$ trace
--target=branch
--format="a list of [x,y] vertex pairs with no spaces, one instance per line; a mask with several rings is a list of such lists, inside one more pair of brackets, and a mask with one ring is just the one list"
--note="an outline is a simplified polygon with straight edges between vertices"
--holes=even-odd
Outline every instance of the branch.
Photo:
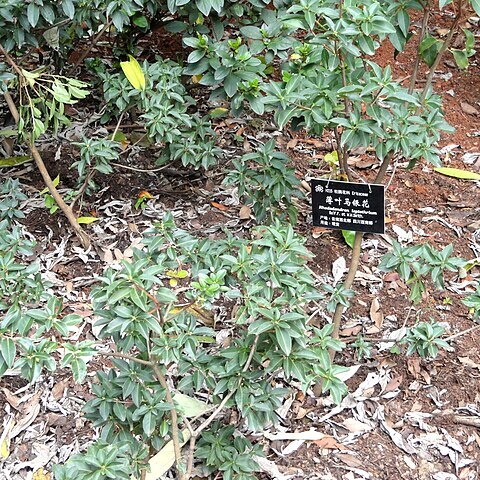
[[157,379],[166,392],[166,399],[171,407],[170,413],[172,421],[172,441],[174,448],[176,467],[179,480],[186,480],[185,474],[182,472],[181,461],[182,460],[178,425],[178,417],[174,402],[171,393],[171,391],[165,378],[156,362],[152,360],[144,360],[128,354],[113,352],[101,352],[102,355],[109,357],[120,358],[151,367]]
[[436,70],[444,54],[450,46],[453,37],[457,30],[463,14],[463,0],[459,0],[458,5],[458,11],[450,28],[449,32],[438,53],[426,79],[426,83],[421,95],[420,100],[421,104],[424,101],[427,95],[428,91],[432,84],[433,78]]
[[127,360],[147,366],[152,366],[152,362],[147,360],[140,359],[137,357],[127,354],[116,352],[99,352],[99,355],[100,354],[107,357],[111,357],[123,359]]
[[98,42],[106,31],[112,25],[112,21],[110,18],[98,34],[93,39],[88,46],[86,50],[84,50],[77,60],[72,66],[69,72],[69,74],[77,67],[79,66],[82,61],[83,61],[93,48]]
[[[192,472],[196,440],[203,430],[208,427],[219,414],[233,395],[235,394],[239,386],[239,385],[229,392],[222,400],[222,401],[207,419],[195,430],[191,430],[191,426],[187,423],[187,427],[190,431],[191,435],[189,447],[189,452],[187,473],[184,480],[189,480]],[[245,373],[249,368],[253,360],[254,354],[255,354],[259,336],[256,335],[247,360],[241,372]]]
[[186,477],[182,470],[182,460],[178,424],[178,417],[177,413],[170,389],[166,380],[160,369],[156,363],[151,361],[151,365],[156,377],[162,386],[166,391],[166,400],[172,406],[170,411],[172,422],[172,439],[176,463],[176,469],[179,480],[186,480]]
[[[40,153],[30,135],[26,138],[32,156],[43,179],[50,193],[59,207],[67,218],[70,224],[74,230],[83,247],[86,249],[90,248],[91,244],[89,237],[79,224],[72,210],[65,202],[55,186],[47,170]],[[18,110],[9,92],[5,90],[4,95],[11,114],[17,125],[20,118]],[[5,57],[7,61],[18,74],[22,80],[23,74],[12,58],[8,54],[0,44],[0,51]]]
[[[361,247],[363,235],[363,232],[356,232],[354,242],[351,261],[344,285],[345,289],[350,289],[352,287],[360,261]],[[342,304],[338,303],[334,312],[332,338],[337,339],[339,338],[339,334],[342,315],[345,308]],[[385,156],[376,177],[374,183],[379,184],[383,183],[387,170],[394,155],[390,153]],[[332,363],[335,357],[335,350],[331,349],[330,348],[329,352]]]
[[409,94],[412,94],[415,87],[419,68],[421,59],[420,50],[420,46],[425,36],[427,30],[428,20],[429,22],[430,9],[429,0],[428,0],[424,6],[424,12],[422,22],[421,31],[419,39],[419,45],[416,53],[416,57],[408,91]]

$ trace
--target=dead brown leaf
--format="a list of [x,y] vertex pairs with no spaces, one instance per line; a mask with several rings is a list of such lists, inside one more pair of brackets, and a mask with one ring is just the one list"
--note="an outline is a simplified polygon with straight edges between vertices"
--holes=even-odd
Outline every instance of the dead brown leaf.
[[384,316],[379,302],[377,298],[373,298],[370,308],[370,317],[371,319],[374,323],[376,327],[380,329],[383,323]]
[[298,142],[298,139],[294,138],[287,143],[286,148],[289,149],[294,149]]
[[400,375],[400,376],[392,378],[386,386],[383,392],[381,393],[385,394],[391,392],[395,390],[401,385],[403,380],[403,376]]
[[62,380],[55,384],[51,391],[52,395],[57,402],[62,398],[65,390],[68,385],[68,380]]
[[359,468],[363,467],[363,463],[361,460],[354,456],[349,454],[343,454],[339,453],[335,455],[335,456],[344,463],[348,466],[354,468]]
[[389,272],[391,273],[387,273],[384,277],[384,281],[387,282],[396,282],[400,278],[398,273],[396,272]]
[[348,418],[344,420],[343,425],[346,429],[353,433],[363,432],[370,429],[369,425],[366,424],[354,418]]
[[211,202],[211,205],[215,208],[221,211],[228,211],[229,209],[230,208],[220,203],[216,202]]
[[337,441],[334,437],[329,436],[325,436],[325,437],[319,440],[316,440],[312,442],[322,449],[331,449],[342,450],[346,450],[346,448],[338,442]]
[[478,364],[472,360],[468,357],[458,357],[458,360],[464,365],[471,368],[480,370],[480,364]]
[[14,395],[6,388],[2,388],[2,391],[7,401],[14,409],[18,411],[19,410],[19,406],[21,402],[21,399],[20,399]]
[[478,109],[469,104],[465,102],[461,102],[460,104],[462,111],[470,115],[479,115],[480,113]]
[[250,217],[251,213],[251,209],[249,206],[245,205],[243,205],[240,209],[239,214],[239,218],[242,220],[248,220]]
[[420,365],[420,358],[410,357],[411,358],[407,358],[407,364],[409,372],[416,378],[418,378],[418,376],[421,370]]
[[419,195],[425,195],[429,193],[429,190],[423,185],[415,185],[414,188],[415,193]]
[[356,336],[362,330],[362,326],[361,325],[357,325],[352,327],[346,328],[340,331],[340,336]]
[[322,227],[313,227],[312,232],[312,237],[316,239],[320,237],[323,233],[325,233],[329,231],[329,229]]

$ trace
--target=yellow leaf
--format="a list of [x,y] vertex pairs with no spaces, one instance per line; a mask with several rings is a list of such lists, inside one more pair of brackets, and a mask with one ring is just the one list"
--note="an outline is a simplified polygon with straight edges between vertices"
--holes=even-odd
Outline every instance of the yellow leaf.
[[34,473],[32,479],[35,480],[51,480],[51,474],[43,469],[42,467],[35,472]]
[[8,458],[9,454],[9,440],[7,436],[2,442],[0,446],[0,457],[4,459]]
[[327,153],[324,157],[325,162],[326,162],[331,165],[334,165],[338,163],[338,152],[335,150],[330,153]]
[[454,168],[440,167],[433,170],[444,175],[449,176],[456,178],[468,180],[480,180],[480,174],[460,169]]
[[[57,175],[57,176],[52,182],[55,187],[57,187],[59,185],[60,179],[59,175]],[[40,195],[43,195],[49,192],[49,191],[48,187],[47,187],[40,191]]]
[[77,223],[82,224],[90,224],[94,222],[99,220],[99,218],[93,217],[80,217],[78,218],[77,219]]
[[153,198],[153,194],[152,196],[148,191],[144,190],[143,190],[139,192],[138,198],[142,198],[151,199]]
[[215,118],[219,117],[224,116],[228,113],[228,109],[223,107],[218,107],[216,108],[211,110],[209,113],[211,117],[211,118]]
[[132,55],[128,55],[129,61],[120,62],[120,65],[125,75],[133,87],[139,90],[145,90],[146,83],[144,74],[138,62]]
[[172,277],[169,281],[169,283],[172,288],[176,287],[178,283],[177,279],[173,278]]
[[192,83],[197,84],[200,82],[203,77],[203,75],[199,74],[195,75],[194,74],[191,78]]

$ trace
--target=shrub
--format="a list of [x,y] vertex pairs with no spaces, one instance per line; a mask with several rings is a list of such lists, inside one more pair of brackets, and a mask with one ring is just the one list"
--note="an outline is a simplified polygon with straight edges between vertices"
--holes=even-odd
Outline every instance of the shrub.
[[285,210],[291,223],[296,223],[297,217],[297,208],[291,200],[295,197],[301,197],[300,182],[295,175],[294,169],[288,166],[289,160],[288,156],[280,152],[275,152],[275,141],[272,139],[259,148],[257,152],[246,154],[239,159],[233,161],[234,169],[229,172],[223,183],[234,185],[238,185],[238,191],[241,196],[245,196],[246,202],[252,204],[254,213],[258,222],[271,222],[277,218],[285,218]]

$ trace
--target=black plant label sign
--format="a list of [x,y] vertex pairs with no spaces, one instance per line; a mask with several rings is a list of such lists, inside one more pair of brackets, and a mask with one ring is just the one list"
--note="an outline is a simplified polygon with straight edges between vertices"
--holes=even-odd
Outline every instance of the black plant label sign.
[[384,185],[336,181],[325,179],[311,179],[312,195],[312,207],[313,225],[327,228],[375,233],[385,233],[385,189]]

